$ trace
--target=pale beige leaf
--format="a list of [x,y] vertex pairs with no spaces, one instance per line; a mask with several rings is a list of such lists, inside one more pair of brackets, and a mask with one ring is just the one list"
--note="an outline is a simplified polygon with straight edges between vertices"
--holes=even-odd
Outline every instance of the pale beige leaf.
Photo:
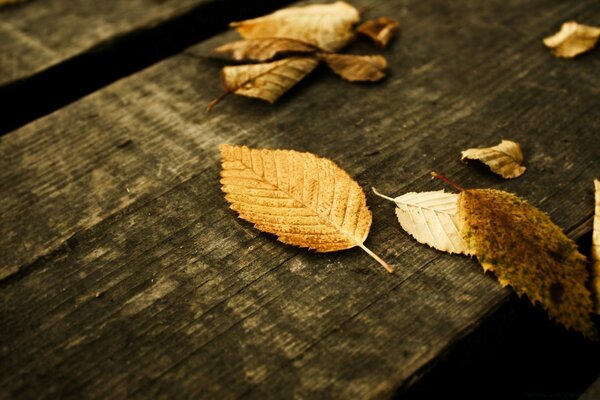
[[525,172],[526,168],[521,165],[523,162],[523,154],[520,145],[515,142],[507,140],[502,140],[500,144],[487,148],[474,148],[463,151],[461,159],[479,160],[485,164],[494,172],[507,179],[519,177]]
[[591,252],[593,265],[592,272],[592,287],[595,298],[595,312],[600,315],[600,180],[596,179],[594,180],[595,192],[595,213],[593,223],[592,246],[592,250]]
[[385,77],[385,71],[387,68],[387,62],[385,57],[379,55],[371,56],[366,56],[326,53],[320,53],[319,58],[325,61],[332,70],[343,78],[349,81],[378,81]]
[[330,4],[320,4],[297,7],[286,8],[265,16],[244,21],[231,23],[243,37],[248,39],[265,38],[285,38],[299,40],[311,44],[328,51],[337,51],[344,47],[353,37],[352,26],[360,20],[359,12],[353,6],[341,1]]
[[251,149],[244,146],[223,145],[220,147],[222,159],[221,184],[232,209],[238,212],[240,217],[254,224],[260,230],[277,235],[280,241],[289,244],[313,249],[319,252],[331,252],[359,246],[384,266],[391,273],[391,267],[365,247],[364,242],[367,237],[372,219],[363,190],[348,174],[331,161],[308,153],[286,150]]
[[442,190],[425,192],[412,192],[393,198],[381,194],[373,189],[377,195],[394,202],[397,206],[396,212],[399,222],[403,229],[421,243],[426,244],[436,249],[451,253],[470,254],[460,234],[457,219],[457,209],[458,195],[453,193],[447,193]]
[[218,47],[215,52],[221,54],[229,54],[233,60],[239,61],[243,60],[260,61],[267,61],[284,54],[297,53],[313,53],[319,49],[311,44],[292,39],[278,38],[265,38],[263,39],[251,39],[235,41]]
[[600,27],[596,27],[580,24],[574,21],[570,21],[562,24],[560,31],[553,35],[542,40],[546,46],[552,49],[553,54],[558,57],[571,58],[590,50],[595,46],[600,36]]
[[225,90],[240,95],[258,98],[265,100],[271,103],[275,102],[278,98],[317,67],[319,61],[315,59],[306,57],[291,57],[285,59],[268,63],[253,64],[236,66],[230,66],[222,68],[222,77]]
[[390,40],[398,30],[399,23],[396,21],[386,17],[378,17],[380,18],[366,21],[357,28],[357,32],[362,34],[372,39],[374,43],[380,47],[386,47]]

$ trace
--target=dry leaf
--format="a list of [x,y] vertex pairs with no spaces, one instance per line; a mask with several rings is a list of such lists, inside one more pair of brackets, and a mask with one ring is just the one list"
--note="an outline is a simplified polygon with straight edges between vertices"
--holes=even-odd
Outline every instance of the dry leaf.
[[360,20],[359,12],[353,6],[341,1],[331,4],[320,4],[297,7],[286,8],[265,16],[244,21],[231,23],[245,39],[270,38],[284,38],[293,39],[308,43],[328,51],[337,51],[344,47],[354,36],[352,26]]
[[399,24],[398,22],[386,17],[380,17],[376,19],[366,21],[357,28],[357,32],[362,34],[372,39],[375,44],[382,48],[387,46],[390,40],[397,31]]
[[562,24],[560,31],[553,35],[542,40],[546,46],[552,49],[553,54],[558,57],[571,58],[588,51],[594,47],[600,36],[600,27],[596,27],[580,24],[574,21],[570,21]]
[[209,110],[227,95],[231,93],[251,97],[259,98],[272,103],[293,86],[308,74],[318,65],[319,61],[313,58],[301,57],[291,57],[285,59],[268,63],[253,64],[236,66],[230,66],[222,68],[222,79],[225,90],[225,94],[211,102],[208,107]]
[[26,1],[24,0],[0,0],[0,6],[19,3]]
[[387,60],[382,56],[377,55],[373,56],[365,56],[327,53],[320,53],[319,58],[325,61],[332,70],[343,78],[349,81],[378,81],[385,77],[385,71],[387,68]]
[[232,59],[238,61],[244,60],[257,61],[267,61],[284,54],[297,53],[313,53],[320,49],[312,45],[298,40],[281,38],[265,38],[263,39],[251,39],[235,41],[218,47],[215,52],[221,54],[230,54]]
[[281,242],[302,247],[306,247],[321,252],[331,252],[359,246],[386,268],[390,272],[394,271],[390,266],[367,248],[364,244],[368,234],[372,219],[363,190],[349,175],[330,160],[318,157],[312,154],[286,150],[253,149],[243,146],[224,145],[220,147],[222,158],[221,184],[232,209],[238,212],[240,217],[254,224],[260,230],[277,235]]
[[453,193],[447,193],[442,190],[416,193],[412,192],[393,198],[381,194],[374,189],[376,195],[394,202],[397,206],[396,212],[399,222],[403,229],[420,242],[442,251],[453,253],[469,254],[467,247],[460,234],[456,216],[458,195]]
[[593,224],[592,244],[592,248],[591,252],[593,265],[592,270],[592,291],[595,297],[595,312],[600,315],[600,181],[596,179],[594,180],[595,192],[595,212]]
[[520,176],[525,172],[526,168],[521,165],[523,161],[523,154],[519,144],[508,140],[502,140],[500,144],[487,148],[474,148],[463,151],[461,160],[469,159],[474,160],[478,160],[484,163],[494,172],[500,175],[504,178],[515,178]]
[[547,311],[551,317],[568,328],[578,331],[590,338],[597,338],[597,333],[590,318],[592,303],[589,292],[585,285],[588,278],[585,257],[578,252],[576,244],[564,235],[560,228],[555,225],[546,214],[514,195],[503,191],[490,189],[472,189],[463,191],[459,194],[458,209],[458,218],[461,234],[471,252],[476,255],[484,269],[493,271],[503,286],[510,285],[520,295],[525,294],[534,303],[539,302]]

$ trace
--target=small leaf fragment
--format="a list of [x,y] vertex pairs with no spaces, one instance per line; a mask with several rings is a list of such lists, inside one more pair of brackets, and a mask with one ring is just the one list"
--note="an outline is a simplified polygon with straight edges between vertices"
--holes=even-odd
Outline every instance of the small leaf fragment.
[[502,286],[511,285],[519,296],[524,294],[534,303],[539,302],[552,318],[566,327],[577,331],[589,338],[595,339],[599,336],[589,316],[593,309],[590,293],[586,286],[588,276],[585,257],[578,252],[576,244],[565,235],[559,227],[554,224],[546,214],[514,195],[503,191],[490,189],[471,189],[462,191],[459,195],[458,206],[458,219],[462,236],[471,252],[476,255],[483,268],[494,272]]
[[225,44],[215,49],[215,53],[224,54],[230,54],[231,58],[236,61],[248,60],[253,61],[268,61],[284,54],[307,53],[314,53],[320,49],[315,46],[295,39],[275,38],[262,38],[258,39],[249,39],[236,41]]
[[447,193],[443,190],[424,192],[412,192],[393,198],[381,194],[373,189],[376,195],[392,201],[397,205],[396,213],[399,222],[403,229],[421,243],[426,244],[438,250],[450,253],[470,254],[467,247],[460,234],[457,217],[457,209],[458,195],[453,193]]
[[361,187],[344,171],[331,161],[311,154],[288,150],[251,149],[244,146],[233,146],[224,144],[220,147],[222,159],[221,184],[231,208],[239,213],[239,217],[255,224],[256,229],[277,235],[280,242],[324,252],[329,252],[347,249],[358,246],[375,259],[391,273],[394,269],[364,245],[369,232],[372,219],[371,213],[366,204],[366,197]]
[[337,51],[344,47],[354,36],[351,27],[361,19],[358,10],[342,0],[331,4],[319,4],[297,7],[286,8],[265,16],[239,22],[234,22],[229,25],[235,27],[240,35],[247,39],[268,38],[285,38],[299,40],[316,46],[327,51]]
[[591,26],[580,24],[574,21],[570,21],[562,24],[560,31],[555,34],[544,39],[543,41],[546,46],[550,48],[555,56],[565,58],[572,58],[590,50],[595,46],[600,36],[600,27]]
[[385,57],[379,55],[367,56],[327,53],[320,53],[319,58],[325,61],[333,71],[344,79],[352,82],[361,81],[369,81],[373,82],[381,80],[386,76],[387,62]]
[[591,255],[592,257],[592,292],[595,298],[595,313],[600,315],[600,180],[596,179],[594,180],[595,192],[595,213],[593,222],[592,245]]
[[389,42],[398,30],[399,23],[396,21],[386,17],[380,17],[376,19],[366,21],[357,28],[357,32],[366,36],[373,40],[376,45],[382,48],[386,47]]
[[523,161],[523,154],[520,145],[515,142],[507,140],[502,140],[500,144],[487,148],[473,148],[463,151],[461,159],[479,160],[488,166],[492,171],[506,179],[515,178],[521,176],[527,168],[522,165]]

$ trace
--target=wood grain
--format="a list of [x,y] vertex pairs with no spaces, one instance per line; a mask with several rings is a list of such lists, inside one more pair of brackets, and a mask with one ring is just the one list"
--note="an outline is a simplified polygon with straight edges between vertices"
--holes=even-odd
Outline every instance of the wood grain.
[[[568,232],[580,232],[593,213],[592,179],[600,170],[597,141],[599,105],[598,53],[591,53],[573,62],[554,59],[541,44],[541,39],[567,19],[592,20],[598,16],[594,0],[565,2],[535,1],[382,2],[369,0],[370,17],[384,15],[402,22],[402,33],[386,52],[392,76],[378,86],[345,83],[322,67],[273,105],[232,96],[208,115],[203,107],[220,92],[217,63],[203,58],[210,50],[236,36],[230,33],[215,37],[0,139],[0,252],[2,307],[0,326],[3,396],[26,398],[57,397],[254,397],[383,398],[405,388],[419,378],[419,372],[507,300],[509,294],[467,257],[444,254],[417,243],[397,225],[393,205],[366,192],[375,219],[366,244],[397,268],[394,276],[382,272],[358,248],[334,254],[318,254],[283,245],[236,218],[219,192],[219,143],[308,151],[333,160],[367,189],[373,186],[390,195],[441,188],[429,178],[430,170],[440,171],[467,187],[496,187],[521,195],[546,212]],[[482,143],[493,143],[507,137],[522,144],[528,173],[507,183],[487,171],[460,163],[460,150]],[[353,51],[376,53],[367,43],[358,42]]]
[[10,6],[0,7],[0,86],[15,81],[27,78],[41,71],[100,45],[137,30],[146,29],[183,14],[200,5],[211,3],[211,0],[174,0],[166,1],[144,0],[113,1],[101,2],[85,0],[44,0],[42,1],[27,1]]

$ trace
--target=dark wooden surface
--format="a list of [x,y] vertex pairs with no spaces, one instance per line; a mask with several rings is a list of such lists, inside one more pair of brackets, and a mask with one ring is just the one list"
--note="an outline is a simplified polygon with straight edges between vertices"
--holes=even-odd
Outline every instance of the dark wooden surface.
[[149,0],[105,1],[97,2],[86,0],[30,0],[0,8],[0,86],[18,80],[25,79],[51,66],[56,65],[100,45],[137,30],[148,28],[183,14],[202,4],[210,3],[210,0],[175,0],[163,1]]
[[[370,194],[371,185],[388,194],[439,189],[442,185],[429,179],[430,170],[439,170],[467,187],[495,187],[517,193],[545,211],[575,239],[590,231],[593,208],[593,179],[600,172],[598,51],[572,61],[554,59],[540,42],[569,18],[591,23],[600,19],[596,0],[564,2],[503,0],[446,2],[441,1],[367,1],[370,16],[386,15],[402,22],[401,34],[385,53],[390,63],[390,78],[375,86],[344,83],[323,67],[274,105],[232,96],[207,114],[204,106],[220,93],[219,63],[203,58],[213,48],[236,36],[226,32],[0,138],[0,256],[2,397],[131,397],[386,398],[411,386],[438,357],[506,302],[511,291],[502,288],[471,259],[441,253],[414,242],[396,223],[392,205]],[[358,249],[322,255],[286,246],[237,219],[219,192],[219,143],[310,151],[335,161],[363,185],[375,217],[367,245],[396,267],[397,274],[389,276]],[[504,182],[484,170],[458,162],[462,148],[496,144],[502,137],[522,143],[529,171],[519,179]],[[378,52],[360,41],[352,51]]]

